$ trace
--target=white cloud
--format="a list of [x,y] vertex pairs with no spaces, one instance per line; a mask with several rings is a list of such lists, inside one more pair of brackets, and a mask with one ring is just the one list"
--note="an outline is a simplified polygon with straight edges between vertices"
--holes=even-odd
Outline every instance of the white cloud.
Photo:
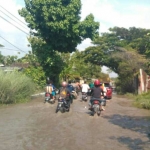
[[[112,0],[88,0],[90,1],[85,0],[81,0],[82,4],[82,8],[81,15],[82,21],[88,14],[92,13],[94,16],[96,21],[100,22],[100,33],[105,32],[107,32],[110,27],[114,27],[115,26],[127,28],[132,27],[148,28],[150,28],[150,2],[148,6],[145,2],[147,1],[134,1],[132,4],[130,1]],[[87,48],[85,47],[89,44],[84,45],[84,43],[81,44],[83,45],[78,47]],[[137,3],[140,2],[142,3]]]

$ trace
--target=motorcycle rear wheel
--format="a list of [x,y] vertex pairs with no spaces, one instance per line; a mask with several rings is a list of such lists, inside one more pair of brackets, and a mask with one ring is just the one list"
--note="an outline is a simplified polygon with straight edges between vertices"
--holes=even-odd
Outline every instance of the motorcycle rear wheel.
[[64,113],[65,112],[65,108],[61,107],[63,108],[60,108],[61,113]]
[[56,109],[55,113],[56,113],[60,110]]
[[101,113],[100,109],[98,112],[97,110],[97,114],[99,117]]

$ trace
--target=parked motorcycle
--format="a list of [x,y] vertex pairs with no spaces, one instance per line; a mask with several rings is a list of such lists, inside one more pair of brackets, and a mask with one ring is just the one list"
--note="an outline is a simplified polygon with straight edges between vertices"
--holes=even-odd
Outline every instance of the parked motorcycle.
[[58,104],[56,110],[56,114],[59,110],[61,113],[68,112],[69,112],[70,108],[70,103],[69,105],[68,101],[64,100],[66,99],[60,98],[58,100]]
[[55,99],[53,99],[52,94],[51,94],[48,92],[46,92],[45,95],[45,104],[47,102],[51,104],[54,104],[55,103]]
[[86,101],[85,102],[88,100],[88,96],[86,92],[82,92],[82,101]]

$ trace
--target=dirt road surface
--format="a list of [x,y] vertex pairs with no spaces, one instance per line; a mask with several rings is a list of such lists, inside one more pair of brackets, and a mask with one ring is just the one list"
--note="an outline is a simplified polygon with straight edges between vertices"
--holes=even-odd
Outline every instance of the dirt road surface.
[[107,103],[105,112],[104,110],[100,117],[96,116],[92,117],[89,113],[88,106],[88,102],[81,102],[77,98],[71,106],[70,112],[65,113],[63,114],[59,112],[56,115],[55,111],[57,103],[53,105],[43,103],[44,99],[42,96],[34,99],[30,103],[22,104],[12,105],[0,107],[0,150],[97,150],[150,150],[150,111],[136,108],[131,105],[132,101],[122,97],[118,97],[114,95],[112,99]]

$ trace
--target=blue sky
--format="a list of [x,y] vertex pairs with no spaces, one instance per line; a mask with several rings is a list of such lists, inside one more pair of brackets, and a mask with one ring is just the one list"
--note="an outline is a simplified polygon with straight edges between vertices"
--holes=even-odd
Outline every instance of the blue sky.
[[[88,14],[92,13],[94,16],[96,21],[100,22],[100,27],[99,31],[100,35],[103,32],[107,32],[110,27],[114,27],[115,26],[128,28],[131,27],[150,28],[150,0],[81,0],[82,6],[81,14],[81,18],[84,19]],[[18,15],[18,9],[20,9],[25,6],[24,5],[24,0],[0,0],[0,13],[0,44],[3,44],[7,49],[0,49],[1,53],[4,55],[18,55],[18,57],[21,57],[25,55],[30,49],[31,48],[26,45],[28,45],[27,36],[24,32],[20,31],[22,30],[29,33],[29,29],[25,29],[23,23],[21,27],[17,21],[13,21],[8,17],[1,12],[2,11],[9,15],[2,7],[3,7],[8,11],[10,12],[22,21],[24,22],[24,19]],[[76,47],[80,50],[84,50],[87,47],[91,45],[91,43],[90,39],[86,39],[84,42]],[[20,28],[21,30],[18,29],[3,19],[6,19],[12,23]],[[11,43],[15,46],[13,46],[3,39],[6,39]],[[19,55],[17,50],[21,50]],[[7,50],[10,49],[12,50]]]

